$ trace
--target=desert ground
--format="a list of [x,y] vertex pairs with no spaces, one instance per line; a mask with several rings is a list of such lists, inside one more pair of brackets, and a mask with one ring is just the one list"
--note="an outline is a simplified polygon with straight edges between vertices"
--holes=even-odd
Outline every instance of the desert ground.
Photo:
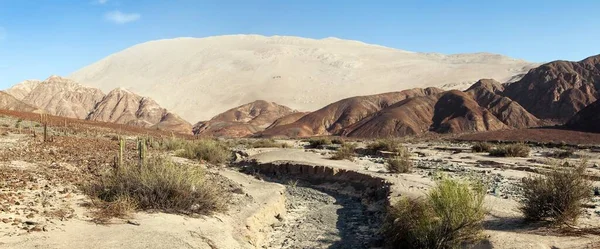
[[[148,146],[148,157],[167,156],[180,167],[202,168],[206,182],[215,187],[226,203],[226,208],[209,214],[201,214],[163,209],[134,209],[121,217],[103,214],[102,201],[86,193],[85,186],[113,168],[120,141],[114,138],[123,138],[125,160],[135,161],[139,149],[135,143],[141,138],[151,138],[158,143],[165,140],[183,139],[142,129],[122,130],[99,123],[88,122],[84,124],[47,127],[47,139],[44,140],[44,124],[33,116],[28,119],[5,114],[0,119],[0,171],[2,181],[0,185],[0,245],[4,248],[304,248],[383,248],[385,241],[381,228],[388,205],[403,197],[423,197],[435,184],[435,178],[440,174],[459,179],[477,179],[484,183],[487,189],[484,204],[486,210],[481,240],[468,247],[481,248],[599,248],[600,236],[596,230],[600,224],[600,197],[596,195],[586,206],[575,227],[570,227],[569,231],[543,223],[526,223],[519,209],[521,178],[541,173],[556,167],[566,167],[565,162],[575,166],[585,159],[586,171],[594,187],[600,187],[600,150],[598,146],[532,146],[528,157],[491,157],[486,152],[476,153],[471,150],[472,142],[456,140],[452,138],[406,138],[401,143],[409,150],[414,169],[409,173],[391,173],[384,167],[389,153],[382,152],[376,155],[365,155],[359,151],[372,141],[345,141],[357,145],[357,153],[347,160],[331,160],[340,145],[333,144],[310,149],[304,140],[279,140],[270,145],[252,146],[261,140],[235,139],[223,141],[234,156],[231,161],[216,164],[182,157],[176,151],[157,146]],[[563,159],[551,158],[552,153],[572,149],[572,154]]]

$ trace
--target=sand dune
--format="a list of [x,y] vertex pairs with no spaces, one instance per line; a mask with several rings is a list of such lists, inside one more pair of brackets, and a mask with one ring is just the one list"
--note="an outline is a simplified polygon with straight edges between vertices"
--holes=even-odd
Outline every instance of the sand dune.
[[483,53],[447,55],[435,53],[418,53],[334,38],[328,38],[319,40],[296,37],[247,35],[231,35],[203,38],[182,38],[153,41],[137,45],[112,55],[73,73],[68,77],[80,82],[107,91],[119,87],[124,87],[143,96],[147,96],[191,122],[208,119],[228,109],[259,99],[275,102],[302,111],[312,111],[332,102],[348,97],[396,91],[417,87],[440,86],[463,89],[482,78],[491,78],[501,81],[511,80],[513,76],[525,73],[536,64],[495,54]]

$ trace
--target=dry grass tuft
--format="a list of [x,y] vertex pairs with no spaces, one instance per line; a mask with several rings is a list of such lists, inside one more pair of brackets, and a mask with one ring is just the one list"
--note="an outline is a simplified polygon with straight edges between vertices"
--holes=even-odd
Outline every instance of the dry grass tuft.
[[214,164],[222,164],[227,162],[232,159],[232,154],[228,147],[223,143],[216,140],[206,139],[190,142],[189,142],[183,146],[183,150],[176,155],[190,159],[202,160]]
[[388,171],[395,173],[410,173],[412,170],[413,164],[410,158],[410,153],[407,148],[404,147],[400,145],[400,146],[396,147],[397,152],[396,150],[397,155],[388,159],[387,158],[387,162],[385,166]]
[[331,158],[331,159],[336,160],[342,160],[346,159],[352,161],[354,161],[354,157],[356,148],[355,144],[348,143],[344,143],[334,154]]
[[472,147],[472,151],[478,153],[484,152],[488,152],[492,150],[493,147],[492,144],[491,144],[487,142],[476,142]]
[[332,143],[332,141],[328,138],[312,138],[308,140],[308,148],[321,148],[324,146],[333,144]]
[[542,175],[526,177],[522,179],[521,186],[523,190],[523,195],[520,209],[523,213],[526,219],[531,221],[550,220],[557,224],[572,224],[576,223],[577,219],[584,211],[583,204],[589,201],[592,196],[592,186],[585,173],[586,166],[584,162],[579,165],[569,168],[562,168],[556,167],[550,171]]
[[367,150],[372,154],[376,154],[376,153],[381,151],[394,152],[400,152],[404,147],[400,141],[401,140],[395,139],[381,139],[367,145]]
[[430,191],[425,198],[403,198],[389,208],[383,230],[386,243],[389,248],[460,248],[463,244],[477,241],[480,237],[485,211],[483,204],[486,189],[480,184],[443,178],[437,182],[436,187]]
[[173,212],[186,213],[209,214],[226,209],[226,197],[215,184],[206,180],[205,175],[201,168],[183,165],[176,165],[168,158],[151,158],[141,167],[137,164],[127,164],[107,174],[102,175],[98,181],[91,184],[85,188],[86,193],[107,203],[104,214],[111,216],[116,216],[127,213],[130,209],[156,209]]
[[500,157],[528,157],[530,152],[530,149],[528,145],[521,143],[517,143],[519,144],[514,144],[499,146],[489,152],[490,157],[491,156]]
[[273,139],[259,139],[255,141],[254,141],[249,144],[249,147],[254,148],[287,148],[290,146],[286,143],[282,143],[278,142]]

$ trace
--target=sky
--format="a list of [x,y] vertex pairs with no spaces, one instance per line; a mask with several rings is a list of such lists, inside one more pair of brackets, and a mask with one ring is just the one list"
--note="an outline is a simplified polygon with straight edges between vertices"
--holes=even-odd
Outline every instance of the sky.
[[497,53],[534,62],[546,62],[559,59],[578,60],[600,53],[600,1],[594,0],[565,1],[511,0],[406,0],[384,1],[350,0],[222,0],[216,1],[196,0],[0,0],[0,90],[26,79],[44,79],[51,75],[67,75],[83,67],[136,44],[152,40],[181,37],[202,37],[232,34],[288,35],[320,39],[330,37],[355,40],[416,52],[462,53],[481,52]]

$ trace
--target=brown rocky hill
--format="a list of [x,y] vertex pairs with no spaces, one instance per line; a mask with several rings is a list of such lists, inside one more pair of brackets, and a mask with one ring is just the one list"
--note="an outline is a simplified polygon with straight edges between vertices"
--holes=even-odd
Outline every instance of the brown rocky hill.
[[566,127],[577,130],[583,131],[600,133],[600,100],[597,101],[589,105],[580,111],[567,122]]
[[52,76],[32,88],[28,94],[20,100],[32,106],[37,107],[46,111],[52,115],[67,117],[72,118],[85,119],[95,106],[105,95],[98,89],[84,86],[77,83],[72,80],[56,76]]
[[268,127],[280,118],[297,113],[297,111],[285,106],[262,100],[258,100],[253,102],[236,107],[229,110],[214,117],[208,121],[201,121],[194,125],[193,130],[194,134],[215,136],[238,137],[248,136],[261,131]]
[[45,112],[44,111],[27,104],[19,100],[10,94],[7,93],[3,91],[0,91],[0,109],[15,111],[24,112],[38,112],[40,113]]
[[514,83],[507,84],[502,94],[517,102],[532,114],[541,119],[549,119],[563,122],[567,120],[583,108],[597,100],[600,96],[600,55],[596,55],[578,62],[562,61],[556,61],[545,64],[531,70],[520,80]]
[[[188,122],[169,112],[164,108],[157,104],[154,100],[140,96],[122,88],[118,88],[111,91],[98,102],[89,114],[86,119],[96,121],[110,122],[144,127],[171,128],[169,130],[185,133],[191,133],[192,127]],[[167,122],[163,124],[159,123]]]
[[3,109],[31,112],[42,111],[57,116],[98,121],[109,122],[161,129],[190,134],[192,129],[191,124],[158,105],[154,100],[140,96],[124,89],[115,89],[106,95],[98,89],[84,86],[72,80],[56,76],[52,76],[43,81],[25,81],[14,86],[6,91],[20,97],[4,97],[1,101],[7,102],[7,106],[21,106],[17,109],[8,107]]
[[488,110],[482,107],[468,94],[457,90],[453,90],[435,95],[416,97],[405,100],[386,108],[372,116],[344,129],[343,135],[354,137],[377,137],[419,135],[430,131],[442,133],[454,133],[495,130],[508,128],[508,126],[498,119]]
[[278,126],[264,131],[260,136],[298,136],[329,135],[336,134],[340,132],[345,128],[385,108],[403,100],[414,97],[433,95],[443,91],[437,88],[416,88],[409,90],[365,96],[360,96],[344,99],[328,105],[314,112],[305,115],[295,122],[290,124]]
[[270,125],[265,129],[268,129],[274,128],[276,127],[293,123],[310,113],[311,112],[297,112],[282,117],[276,120]]

